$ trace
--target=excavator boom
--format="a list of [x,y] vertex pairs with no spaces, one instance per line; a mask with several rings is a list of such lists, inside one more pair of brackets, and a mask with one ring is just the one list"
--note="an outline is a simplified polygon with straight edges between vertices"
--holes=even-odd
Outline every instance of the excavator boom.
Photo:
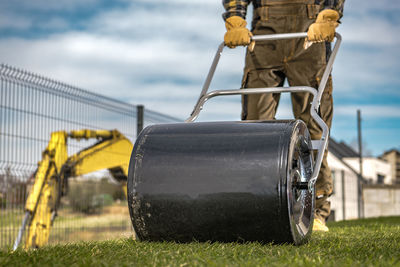
[[[132,143],[124,136],[116,130],[84,130],[72,131],[68,133],[64,131],[53,132],[48,145],[42,154],[42,160],[38,163],[38,168],[34,176],[34,183],[31,189],[26,202],[25,209],[26,213],[16,240],[13,249],[17,249],[22,239],[26,227],[27,229],[27,235],[24,248],[37,248],[47,244],[49,238],[51,226],[56,216],[61,197],[67,192],[66,187],[68,178],[87,174],[99,170],[108,169],[113,177],[123,186],[126,194],[126,185],[130,155],[133,147]],[[84,149],[69,157],[67,151],[67,138],[80,140],[81,139],[90,139],[94,138],[98,140],[94,145]]]

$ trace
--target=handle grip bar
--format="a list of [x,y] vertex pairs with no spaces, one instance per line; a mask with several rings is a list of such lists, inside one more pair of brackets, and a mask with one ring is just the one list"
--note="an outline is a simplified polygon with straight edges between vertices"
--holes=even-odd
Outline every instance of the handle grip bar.
[[[324,152],[326,150],[329,132],[329,128],[319,115],[318,112],[322,95],[329,77],[337,53],[341,43],[342,38],[339,33],[335,33],[336,41],[322,77],[318,89],[307,86],[281,87],[263,88],[238,89],[232,90],[216,90],[207,93],[217,66],[225,44],[221,43],[218,48],[209,71],[198,100],[189,118],[184,121],[188,123],[195,121],[203,107],[204,103],[208,100],[216,96],[231,95],[257,94],[264,93],[298,92],[310,92],[313,96],[313,100],[311,104],[311,115],[312,117],[322,129],[322,137],[318,140],[312,140],[312,149],[318,151],[312,175],[308,183],[308,187],[310,191],[314,190],[314,186],[318,176],[320,169]],[[304,32],[300,33],[289,33],[281,34],[259,35],[253,36],[252,40],[256,41],[277,40],[299,38],[303,38],[307,37],[307,33]]]

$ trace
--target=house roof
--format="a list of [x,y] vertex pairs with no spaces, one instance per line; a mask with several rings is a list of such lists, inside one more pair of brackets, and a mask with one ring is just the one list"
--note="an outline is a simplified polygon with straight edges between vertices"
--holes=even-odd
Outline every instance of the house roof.
[[353,149],[349,146],[343,142],[340,142],[340,143],[336,141],[332,138],[330,136],[329,140],[329,144],[328,148],[329,152],[333,153],[337,158],[341,159],[351,157],[359,157],[359,154]]
[[[343,142],[338,142],[333,139],[330,136],[329,141],[328,151],[332,153],[335,157],[337,157],[342,164],[346,166],[349,170],[353,172],[354,174],[359,175],[359,173],[355,170],[347,163],[342,159],[344,158],[353,157],[359,157],[359,154],[353,149]],[[363,183],[367,183],[366,179],[365,178],[361,176],[360,178]]]
[[384,152],[381,157],[393,152],[397,154],[398,155],[400,155],[400,152],[396,149],[391,149],[389,150]]

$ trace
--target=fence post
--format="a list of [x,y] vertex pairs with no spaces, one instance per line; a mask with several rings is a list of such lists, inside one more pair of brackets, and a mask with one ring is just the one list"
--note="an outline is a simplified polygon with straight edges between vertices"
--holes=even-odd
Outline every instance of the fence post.
[[345,211],[346,207],[345,200],[346,202],[345,193],[345,171],[343,170],[341,170],[341,185],[342,189],[341,187],[342,193],[342,216],[343,216],[342,220],[345,220],[346,216],[346,212]]
[[137,105],[137,136],[139,135],[143,128],[144,114],[144,106],[142,105]]
[[362,143],[361,122],[361,111],[357,109],[357,124],[358,132],[359,160],[359,167],[358,188],[358,218],[364,218],[364,214],[363,195],[363,184],[362,186],[363,180],[363,162],[362,147]]

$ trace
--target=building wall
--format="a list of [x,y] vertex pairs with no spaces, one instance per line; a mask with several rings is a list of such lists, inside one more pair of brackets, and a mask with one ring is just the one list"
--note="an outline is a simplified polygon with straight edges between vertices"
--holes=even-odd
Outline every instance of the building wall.
[[[332,171],[334,190],[330,198],[332,211],[330,219],[337,221],[354,219],[358,219],[358,175],[354,171],[358,171],[358,159],[343,162],[333,155],[332,153],[328,152],[328,164]],[[364,184],[362,190],[363,190],[364,210],[364,217],[372,217],[400,215],[400,185],[392,185]],[[379,172],[378,170],[386,169],[389,173],[391,168],[387,169],[388,164],[381,164],[382,160],[376,161],[372,159],[366,159],[363,164],[370,167],[364,168],[365,171],[376,172],[373,174],[364,172],[364,176],[371,177]],[[357,168],[350,169],[354,166],[357,166]]]
[[390,165],[391,166],[392,184],[400,184],[400,156],[398,151],[394,150],[389,152],[388,152],[383,155],[382,158],[387,161]]
[[[392,184],[392,177],[391,164],[383,160],[375,158],[369,157],[367,158],[363,158],[363,177],[369,181],[369,182],[374,184],[378,183],[378,174],[384,177],[383,184]],[[359,158],[344,158],[343,160],[353,168],[357,172],[359,172]]]
[[354,219],[358,218],[358,200],[357,175],[353,172],[331,153],[328,153],[328,164],[332,171],[333,181],[334,185],[334,189],[333,193],[330,198],[331,203],[332,217],[334,213],[334,218],[329,218],[338,221],[346,219]]
[[363,190],[365,217],[393,216],[400,216],[400,185],[381,186],[375,185],[365,185]]

